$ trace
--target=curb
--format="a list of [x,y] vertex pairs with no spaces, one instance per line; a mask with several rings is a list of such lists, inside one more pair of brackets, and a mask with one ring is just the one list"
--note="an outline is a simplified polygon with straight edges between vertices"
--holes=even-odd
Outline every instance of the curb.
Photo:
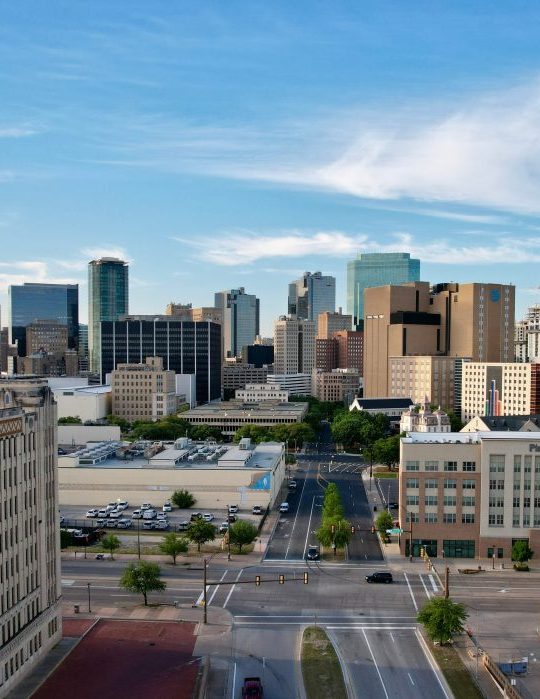
[[332,632],[325,628],[326,633],[332,644],[340,665],[344,681],[349,699],[357,699],[357,697],[344,659],[341,652],[339,645]]
[[417,626],[416,634],[419,640],[425,655],[435,674],[443,691],[449,699],[457,699],[450,688],[442,671],[439,666],[428,645],[421,628]]

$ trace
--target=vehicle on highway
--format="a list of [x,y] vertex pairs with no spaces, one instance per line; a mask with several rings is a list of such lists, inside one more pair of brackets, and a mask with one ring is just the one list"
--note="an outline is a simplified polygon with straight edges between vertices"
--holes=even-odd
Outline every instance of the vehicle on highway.
[[139,509],[144,511],[145,510],[153,509],[153,506],[149,503],[143,503],[140,507]]
[[207,522],[210,522],[214,520],[214,515],[211,513],[204,513],[202,516],[203,520]]
[[140,510],[134,510],[132,514],[132,519],[141,519],[143,515],[143,512]]
[[170,502],[165,502],[162,508],[162,511],[165,513],[172,512],[172,506]]
[[261,506],[255,505],[252,509],[252,514],[257,515],[261,515],[263,511]]
[[157,515],[157,512],[153,509],[146,509],[143,513],[143,519],[156,519]]
[[130,519],[124,518],[125,519],[120,519],[117,524],[117,528],[120,529],[127,529],[132,527],[132,522]]
[[236,514],[237,513],[239,509],[238,505],[234,504],[235,505],[230,505],[228,508],[228,512],[232,514]]
[[297,486],[297,484],[296,480],[289,480],[288,484],[288,488],[291,490],[296,490]]
[[202,518],[202,513],[200,512],[194,512],[196,513],[192,513],[190,519],[191,522],[194,522]]
[[279,511],[281,513],[288,513],[290,509],[289,506],[288,502],[283,502],[280,504]]
[[107,508],[103,508],[98,511],[98,517],[103,518],[108,517],[109,515],[109,511]]
[[262,683],[259,677],[246,677],[243,684],[242,689],[242,699],[263,699],[263,688]]
[[366,581],[369,583],[384,583],[388,584],[393,582],[393,577],[391,573],[383,571],[384,572],[376,572],[372,574],[365,576]]
[[229,523],[227,522],[222,522],[219,527],[219,533],[223,534],[227,532],[229,528]]
[[319,549],[318,547],[314,545],[310,545],[308,548],[306,556],[307,560],[319,560],[320,556]]
[[93,509],[89,509],[86,513],[86,517],[89,518],[94,518],[98,516],[98,514],[99,510],[96,508],[91,508]]

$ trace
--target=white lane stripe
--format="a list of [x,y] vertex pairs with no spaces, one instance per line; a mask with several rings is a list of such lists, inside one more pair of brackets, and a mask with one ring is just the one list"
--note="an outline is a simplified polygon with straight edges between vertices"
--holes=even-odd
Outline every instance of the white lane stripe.
[[415,610],[418,612],[418,608],[411,586],[408,577],[406,573],[404,573],[404,575],[409,591]]
[[[223,605],[224,610],[225,609],[230,599],[235,588],[235,585],[232,585],[230,590]],[[243,572],[243,569],[241,569],[238,574],[235,581],[236,582],[239,580]]]
[[[198,606],[202,604],[204,596],[204,592],[205,591],[201,592],[195,603],[196,606]],[[208,592],[209,586],[206,586],[206,595],[208,595]]]
[[296,514],[293,522],[293,526],[290,534],[290,538],[288,544],[285,554],[285,558],[287,558],[289,552],[290,546],[293,540],[293,537],[298,515],[300,510],[304,491],[308,478],[310,471],[311,465],[307,471],[304,480],[299,500],[298,502]]
[[232,693],[232,697],[235,697],[236,693],[236,680],[237,668],[237,664],[235,661],[234,665],[233,674],[233,682]]
[[[267,615],[235,615],[234,619],[251,619],[255,620],[264,619],[304,619],[308,620],[315,615],[319,619],[332,619],[336,623],[339,621],[345,623],[348,618],[351,619],[350,623],[359,623],[357,618],[347,617],[340,618],[335,615],[322,615],[318,614],[288,615],[278,615],[272,614],[271,616]],[[364,623],[381,623],[381,620],[388,619],[417,619],[416,615],[404,616],[397,616],[377,615],[376,617],[372,617],[373,621],[370,621],[368,617]]]
[[62,585],[66,586],[70,586],[74,585],[75,581],[76,580],[70,580],[62,579],[61,582]]
[[410,680],[413,686],[415,685],[415,682],[414,682],[410,673],[409,671],[408,673],[407,673]]
[[[219,588],[219,585],[217,585],[209,599],[207,601],[208,607],[211,604]],[[225,571],[222,576],[219,582],[222,583],[228,571]]]
[[428,600],[431,599],[431,594],[428,589],[425,583],[422,575],[419,575],[419,577],[424,588],[426,595],[428,598]]
[[432,574],[429,574],[428,578],[429,577],[433,590],[436,592],[438,591],[438,587]]
[[390,699],[380,671],[373,652],[370,644],[367,637],[365,630],[361,630],[365,639],[366,644],[368,648],[374,664],[378,675],[381,682],[386,699]]

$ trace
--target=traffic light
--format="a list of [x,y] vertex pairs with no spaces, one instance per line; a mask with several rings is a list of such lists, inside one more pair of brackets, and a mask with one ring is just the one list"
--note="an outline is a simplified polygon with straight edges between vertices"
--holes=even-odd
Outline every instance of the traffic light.
[[304,584],[308,584],[309,580],[308,579],[308,572],[304,572],[303,575],[303,582]]
[[260,575],[256,575],[255,578],[255,582],[256,586],[260,586],[261,582],[261,577]]
[[351,527],[351,533],[354,534],[355,532],[355,527],[353,524]]
[[284,574],[280,574],[279,577],[279,584],[282,585],[285,583],[285,578]]

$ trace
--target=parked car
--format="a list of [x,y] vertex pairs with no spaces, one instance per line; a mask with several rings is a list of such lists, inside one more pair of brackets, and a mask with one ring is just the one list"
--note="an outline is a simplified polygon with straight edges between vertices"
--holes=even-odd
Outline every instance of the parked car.
[[397,502],[390,502],[388,506],[390,510],[391,509],[399,509],[399,506]]
[[310,545],[308,548],[306,556],[307,560],[319,560],[320,556],[319,549],[318,547],[314,545]]
[[288,502],[283,502],[280,504],[279,511],[281,513],[288,513],[290,508]]
[[154,521],[150,520],[146,521],[144,521],[142,527],[145,530],[152,530],[155,528],[155,524]]
[[143,514],[143,519],[154,519],[157,517],[157,513],[155,510],[151,509],[146,509]]
[[122,511],[128,508],[129,507],[129,503],[126,501],[118,501],[116,505],[116,509]]
[[214,515],[211,513],[204,513],[202,516],[203,520],[207,522],[210,522],[214,520]]
[[140,510],[144,510],[153,509],[153,506],[149,503],[144,503],[140,506]]
[[89,509],[86,513],[86,517],[89,518],[94,518],[98,516],[99,510],[96,508],[91,508],[93,509]]
[[107,508],[103,508],[98,511],[98,517],[103,518],[105,518],[109,516],[109,511]]
[[108,519],[105,526],[109,528],[117,528],[118,520],[114,519]]
[[223,534],[227,532],[229,528],[229,523],[227,522],[222,522],[219,527],[219,533]]
[[233,523],[237,521],[238,518],[237,517],[235,514],[228,514],[228,519],[229,523]]
[[143,515],[143,512],[140,510],[134,510],[132,514],[132,519],[141,519]]
[[107,526],[108,523],[106,519],[98,519],[96,522],[97,527],[103,527]]
[[194,522],[202,518],[202,513],[198,512],[194,512],[196,513],[192,513],[190,518],[191,522]]
[[157,520],[153,523],[155,524],[155,528],[159,530],[165,530],[169,528],[169,522],[166,520]]
[[261,515],[262,513],[262,507],[257,505],[252,507],[252,514],[257,515]]
[[289,480],[288,484],[288,488],[291,490],[296,490],[297,486],[297,484],[296,480]]
[[391,572],[382,571],[384,572],[376,572],[370,575],[365,576],[366,581],[369,583],[384,583],[388,584],[393,582],[393,578]]
[[178,523],[177,526],[178,531],[184,531],[188,529],[190,523],[187,521],[182,521]]
[[239,509],[238,505],[234,504],[235,505],[230,505],[228,509],[228,512],[232,514],[236,514],[237,513]]
[[158,512],[157,515],[157,519],[160,520],[165,520],[165,522],[168,518],[167,519],[167,514],[163,512]]
[[126,518],[122,519],[120,519],[117,524],[117,528],[120,529],[127,529],[132,527],[132,521]]
[[115,502],[111,502],[106,505],[106,509],[110,512],[116,510],[117,503]]
[[113,520],[122,518],[122,514],[123,514],[122,510],[114,510],[109,513],[109,519]]
[[170,502],[165,502],[162,509],[164,513],[172,512],[172,506]]

